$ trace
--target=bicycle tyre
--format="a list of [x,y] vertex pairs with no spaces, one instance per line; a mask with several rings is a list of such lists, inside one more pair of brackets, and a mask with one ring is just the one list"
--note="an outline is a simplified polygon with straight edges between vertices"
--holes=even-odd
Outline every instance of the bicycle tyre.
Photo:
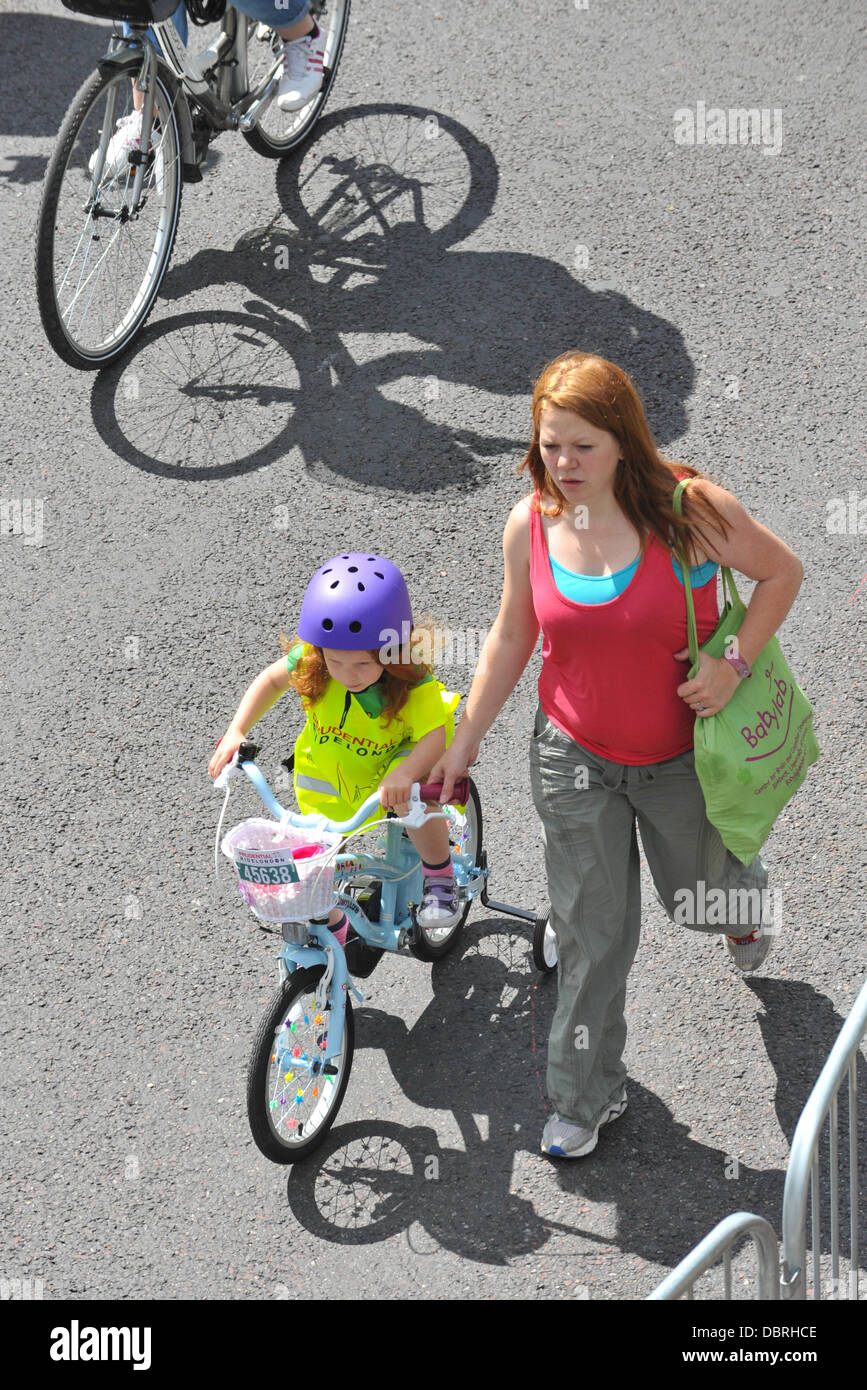
[[[114,84],[123,89],[123,97],[131,102],[131,77],[128,69],[120,73],[93,73],[80,88],[64,118],[46,174],[36,238],[36,291],[42,324],[50,344],[60,358],[79,370],[98,370],[120,357],[149,318],[170,259],[179,222],[182,186],[180,137],[175,107],[179,92],[165,64],[159,63],[156,78],[156,102],[161,114],[162,160],[150,166],[147,198],[135,218],[110,217],[95,220],[83,205],[89,193],[90,175],[72,165],[78,139],[101,99]],[[82,255],[79,278],[84,275],[93,242],[100,242],[104,233],[95,229],[118,225],[107,248],[100,251],[84,285],[95,277],[107,279],[115,265],[114,311],[124,315],[102,338],[90,343],[79,339],[68,322],[81,291],[72,295],[72,306],[65,311],[60,301],[72,267],[57,268],[59,223],[62,195],[78,213],[70,212],[69,242],[74,242],[73,256]],[[118,307],[117,276],[132,264],[132,235],[122,229],[136,227],[153,194],[153,207],[160,209],[152,246],[142,253],[144,267],[140,282],[130,291],[131,305]],[[101,191],[120,208],[124,197],[114,178],[104,182]],[[120,237],[121,243],[103,277],[100,270]],[[90,130],[83,136],[81,160],[87,155]],[[96,286],[84,312],[84,319],[91,312]],[[133,282],[140,273],[136,267],[132,272]],[[126,103],[119,100],[114,113]]]
[[[409,944],[410,952],[420,960],[431,962],[443,959],[454,947],[466,922],[472,903],[469,899],[458,922],[448,929],[427,927],[417,920]],[[470,797],[466,807],[466,813],[470,828],[470,850],[474,862],[478,867],[482,851],[483,833],[481,803],[475,783],[470,779]]]
[[[248,131],[243,131],[244,137],[257,153],[268,158],[281,159],[300,147],[309,137],[321,115],[331,90],[343,50],[351,5],[350,0],[328,0],[327,4],[311,5],[311,12],[317,21],[330,10],[334,10],[334,21],[329,26],[322,87],[313,99],[298,112],[280,113],[291,127],[284,136],[270,135],[259,123]],[[257,27],[248,22],[248,56],[252,39],[256,37]],[[265,118],[277,109],[275,100],[265,114]]]
[[546,974],[556,971],[558,958],[556,937],[549,923],[550,913],[544,913],[536,917],[534,925],[532,948],[532,956],[534,964],[541,973]]
[[[316,1024],[316,1015],[305,1014],[304,996],[312,993],[324,973],[324,964],[294,971],[275,996],[259,1027],[250,1060],[247,1081],[247,1110],[253,1139],[264,1156],[279,1164],[293,1163],[309,1155],[321,1142],[330,1129],[342,1103],[349,1077],[354,1050],[354,1021],[348,990],[346,995],[343,1049],[337,1061],[338,1071],[333,1081],[306,1072],[295,1077],[276,1069],[274,1048],[275,1036],[292,1021],[301,1049],[317,1047],[327,1029],[326,1008]],[[296,1105],[295,1099],[304,1076],[308,1079],[302,1101]],[[285,1122],[271,1120],[275,1113],[285,1115]],[[315,1089],[317,1080],[323,1088],[321,1098]]]

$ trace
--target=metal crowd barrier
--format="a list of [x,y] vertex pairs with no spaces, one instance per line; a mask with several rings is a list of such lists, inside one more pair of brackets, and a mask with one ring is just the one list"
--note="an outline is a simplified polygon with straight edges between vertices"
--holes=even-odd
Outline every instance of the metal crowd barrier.
[[739,1212],[724,1219],[696,1246],[649,1296],[649,1300],[675,1300],[685,1293],[687,1300],[693,1299],[693,1288],[699,1277],[723,1256],[724,1300],[732,1300],[731,1259],[733,1246],[746,1234],[752,1236],[757,1258],[758,1276],[758,1300],[773,1301],[779,1299],[779,1255],[776,1236],[770,1225],[765,1219],[746,1212]]
[[[822,1298],[820,1165],[819,1144],[825,1121],[829,1120],[829,1154],[831,1250],[831,1297],[859,1299],[859,1203],[857,1077],[860,1044],[867,1030],[867,986],[865,982],[800,1116],[793,1139],[784,1188],[782,1220],[782,1260],[774,1231],[766,1219],[747,1212],[734,1213],[719,1223],[649,1295],[649,1300],[693,1299],[694,1284],[722,1257],[725,1301],[731,1299],[731,1263],[733,1246],[747,1234],[753,1237],[758,1263],[758,1299],[764,1301],[808,1299],[806,1264],[808,1190],[811,1204],[812,1299]],[[849,1279],[845,1290],[840,1283],[840,1204],[838,1110],[838,1091],[848,1079],[849,1227]]]
[[[781,1294],[784,1299],[803,1300],[807,1299],[806,1257],[808,1184],[810,1189],[812,1266],[812,1296],[816,1301],[822,1297],[821,1243],[820,1239],[819,1142],[824,1123],[829,1121],[829,1152],[831,1251],[831,1297],[859,1299],[859,1205],[857,1071],[860,1043],[867,1029],[867,986],[865,982],[816,1083],[796,1127],[786,1177],[783,1200]],[[848,1077],[849,1229],[849,1290],[843,1291],[840,1284],[840,1206],[838,1112],[838,1093]]]

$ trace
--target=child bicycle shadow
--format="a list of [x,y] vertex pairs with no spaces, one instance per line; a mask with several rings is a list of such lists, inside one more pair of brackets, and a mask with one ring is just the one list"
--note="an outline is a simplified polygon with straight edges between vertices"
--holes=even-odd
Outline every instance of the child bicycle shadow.
[[[510,1189],[516,1154],[526,1146],[520,1126],[508,1121],[492,1095],[491,1072],[496,1065],[514,1074],[514,1050],[502,1037],[503,1030],[526,1035],[532,978],[527,969],[527,943],[498,922],[474,924],[472,949],[464,945],[451,958],[432,967],[435,998],[410,1030],[402,1020],[366,1005],[356,1010],[356,1064],[359,1079],[364,1073],[363,1049],[383,1049],[394,1077],[406,1097],[422,1108],[450,1111],[464,1149],[442,1144],[432,1126],[366,1121],[336,1126],[311,1161],[294,1166],[286,1189],[291,1212],[309,1231],[336,1244],[368,1244],[420,1225],[427,1236],[407,1236],[416,1254],[426,1254],[428,1241],[478,1263],[504,1266],[512,1257],[542,1248],[553,1232],[576,1234],[578,1229],[537,1215],[530,1200]],[[457,1009],[457,978],[467,1009]]]
[[[665,1102],[633,1078],[628,1083],[629,1107],[622,1119],[602,1130],[596,1151],[581,1161],[550,1161],[539,1155],[539,1135],[550,1108],[543,1096],[545,1047],[556,995],[555,979],[540,980],[529,970],[527,943],[499,921],[477,922],[454,956],[432,968],[433,999],[414,1025],[366,1005],[357,1012],[356,1049],[380,1048],[405,1098],[422,1108],[449,1113],[460,1134],[463,1150],[442,1143],[433,1127],[369,1121],[336,1126],[312,1160],[293,1169],[286,1188],[291,1213],[311,1232],[337,1244],[362,1244],[385,1239],[405,1229],[416,1254],[432,1254],[427,1241],[479,1263],[498,1265],[552,1245],[545,1258],[598,1261],[617,1251],[671,1269],[719,1220],[739,1209],[762,1215],[779,1231],[785,1169],[760,1169],[735,1158],[751,1128],[748,1099],[732,1124],[731,1152],[694,1139]],[[788,1139],[841,1023],[828,1000],[804,984],[759,979],[749,983],[765,1005],[758,1020],[778,1077],[777,1104],[781,1125]],[[793,1006],[818,1040],[810,1063],[794,1072],[787,1064]],[[575,1199],[576,1222],[550,1219],[552,1185]],[[363,1085],[363,1062],[349,1084]],[[841,1231],[841,1257],[848,1256],[848,1236]]]

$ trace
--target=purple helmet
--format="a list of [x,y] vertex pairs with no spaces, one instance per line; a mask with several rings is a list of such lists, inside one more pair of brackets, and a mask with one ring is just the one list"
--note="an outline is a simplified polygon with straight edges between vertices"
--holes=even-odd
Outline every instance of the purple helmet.
[[316,646],[348,651],[379,650],[384,643],[405,643],[412,628],[412,610],[405,580],[395,565],[382,556],[365,552],[353,552],[334,557],[317,570],[307,586],[298,621],[298,635],[304,641]]

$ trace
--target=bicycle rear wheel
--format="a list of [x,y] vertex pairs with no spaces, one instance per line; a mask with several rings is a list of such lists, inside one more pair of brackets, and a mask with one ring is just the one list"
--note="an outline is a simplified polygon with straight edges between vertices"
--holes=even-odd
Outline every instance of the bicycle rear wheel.
[[[314,98],[298,111],[284,112],[273,100],[252,130],[243,132],[247,141],[257,153],[269,158],[281,158],[300,146],[311,133],[323,110],[332,86],[343,49],[350,10],[350,0],[325,0],[325,3],[312,3],[310,12],[325,36],[322,86]],[[282,54],[282,41],[274,31],[249,19],[247,25],[247,89],[252,92]]]
[[295,1053],[301,1061],[320,1059],[329,1023],[330,1003],[320,1010],[315,1007],[315,991],[326,967],[322,965],[295,971],[275,997],[258,1030],[248,1070],[247,1091],[248,1116],[253,1138],[260,1151],[274,1163],[293,1163],[311,1152],[329,1132],[342,1102],[349,1078],[354,1048],[354,1026],[351,1002],[346,992],[343,1043],[340,1054],[326,1064],[332,1070],[312,1072],[305,1066],[294,1068],[285,1053]]
[[105,155],[99,185],[92,198],[92,172],[106,123],[114,134],[117,123],[134,114],[131,70],[112,75],[95,72],[79,90],[64,120],[47,172],[39,218],[36,249],[36,288],[43,328],[55,352],[76,369],[97,369],[116,359],[129,345],[150,314],[170,258],[179,219],[182,184],[179,131],[175,111],[176,91],[162,66],[156,74],[156,111],[150,149],[146,154],[141,197],[136,208],[131,203],[138,147]]

